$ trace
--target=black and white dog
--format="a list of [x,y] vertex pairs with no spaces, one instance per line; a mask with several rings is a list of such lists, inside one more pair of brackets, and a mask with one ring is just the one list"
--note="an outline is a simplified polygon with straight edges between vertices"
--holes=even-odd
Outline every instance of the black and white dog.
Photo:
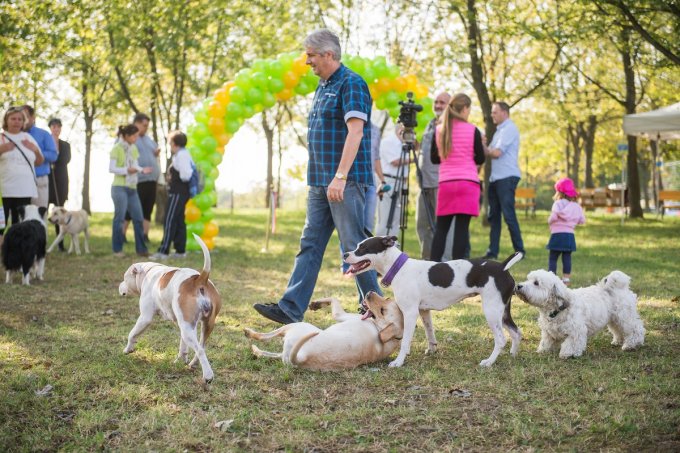
[[19,208],[20,222],[12,225],[6,230],[2,247],[2,261],[6,271],[6,283],[11,283],[11,271],[23,272],[22,284],[30,286],[30,273],[39,280],[43,280],[46,251],[46,231],[45,224],[38,211],[38,207],[34,205],[28,205]]
[[426,354],[435,352],[437,345],[430,310],[442,310],[468,297],[479,294],[482,298],[482,308],[494,336],[494,350],[488,358],[480,362],[481,366],[489,367],[494,363],[506,343],[503,327],[508,331],[512,341],[511,354],[517,355],[522,333],[512,320],[510,308],[515,282],[508,269],[523,258],[522,252],[516,252],[501,263],[483,259],[463,259],[440,263],[409,258],[396,247],[397,236],[383,236],[366,239],[359,244],[356,250],[344,254],[344,261],[350,265],[347,275],[355,275],[373,268],[383,276],[381,283],[384,287],[392,285],[396,301],[404,316],[404,332],[399,355],[388,366],[400,367],[409,353],[419,313],[422,318],[429,344]]

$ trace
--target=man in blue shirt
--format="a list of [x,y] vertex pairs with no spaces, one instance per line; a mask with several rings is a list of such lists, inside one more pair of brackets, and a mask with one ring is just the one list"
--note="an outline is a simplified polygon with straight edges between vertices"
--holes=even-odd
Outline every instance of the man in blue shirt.
[[[307,57],[307,63],[320,78],[308,119],[308,148],[309,152],[308,175],[309,188],[306,219],[292,273],[283,296],[277,304],[255,304],[254,308],[264,317],[283,324],[302,321],[316,283],[326,247],[334,229],[337,229],[342,248],[347,251],[355,249],[358,243],[366,238],[364,212],[367,190],[373,183],[371,159],[371,134],[370,121],[372,102],[367,85],[359,76],[341,64],[341,50],[338,37],[327,29],[321,29],[311,33],[304,41]],[[370,290],[380,293],[375,270],[355,276],[360,298]]]
[[520,179],[521,174],[518,163],[518,156],[520,141],[519,132],[515,124],[510,118],[510,106],[504,102],[495,102],[492,107],[491,116],[497,128],[492,141],[487,150],[486,155],[492,158],[490,181],[488,192],[489,207],[488,218],[491,227],[489,236],[490,242],[485,257],[489,259],[496,259],[499,254],[501,227],[501,214],[507,224],[514,250],[524,252],[524,247],[520,229],[515,210],[515,191]]
[[31,203],[38,206],[40,215],[44,217],[47,211],[49,202],[49,182],[50,166],[59,158],[54,140],[49,132],[35,126],[35,109],[29,105],[22,106],[27,119],[25,126],[25,131],[31,135],[36,140],[45,159],[43,163],[35,168],[38,196],[31,199]]

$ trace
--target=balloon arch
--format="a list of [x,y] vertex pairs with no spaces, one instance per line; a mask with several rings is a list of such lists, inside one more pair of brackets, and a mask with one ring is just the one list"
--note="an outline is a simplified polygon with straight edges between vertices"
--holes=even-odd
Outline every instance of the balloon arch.
[[[185,211],[187,233],[197,233],[211,250],[214,246],[214,238],[219,232],[211,206],[216,204],[217,198],[215,182],[219,174],[217,167],[222,160],[226,145],[247,119],[279,102],[286,102],[295,95],[307,95],[316,89],[318,78],[306,64],[306,55],[293,52],[279,55],[276,59],[256,59],[251,68],[239,70],[233,81],[226,82],[209,98],[205,100],[194,116],[196,123],[188,128],[189,150],[194,161],[205,177],[205,185],[203,191],[188,202]],[[423,111],[418,114],[418,125],[416,131],[420,137],[429,121],[433,118],[432,99],[428,97],[428,89],[411,74],[402,76],[397,66],[387,64],[385,57],[370,59],[357,56],[345,56],[343,63],[361,76],[367,83],[376,108],[387,111],[394,120],[399,116],[400,102],[408,91],[413,92],[415,101],[423,105]],[[201,250],[192,235],[188,234],[187,246],[188,250]]]

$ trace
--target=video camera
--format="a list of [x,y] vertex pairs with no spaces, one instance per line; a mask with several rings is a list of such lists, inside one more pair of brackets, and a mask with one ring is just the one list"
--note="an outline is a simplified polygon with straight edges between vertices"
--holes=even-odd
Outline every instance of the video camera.
[[417,125],[416,114],[423,110],[423,106],[414,102],[412,92],[407,92],[407,101],[399,101],[400,106],[399,122],[404,126],[403,137],[403,141],[412,145],[415,141],[415,134],[414,129]]

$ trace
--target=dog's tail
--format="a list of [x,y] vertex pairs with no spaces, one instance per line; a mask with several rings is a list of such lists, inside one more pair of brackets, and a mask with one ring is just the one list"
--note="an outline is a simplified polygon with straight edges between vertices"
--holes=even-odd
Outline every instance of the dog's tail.
[[525,253],[518,251],[508,257],[502,264],[503,266],[503,270],[505,271],[509,270],[512,266],[518,262],[523,259]]
[[290,361],[292,365],[296,366],[299,364],[297,359],[297,355],[299,351],[305,343],[311,339],[319,334],[318,330],[317,332],[312,332],[304,336],[299,340],[297,344],[295,344],[291,350],[290,355]]
[[194,233],[193,235],[195,239],[201,248],[203,253],[204,261],[203,268],[198,277],[197,283],[201,285],[206,285],[208,281],[211,269],[211,260],[210,253],[206,245],[200,237]]

